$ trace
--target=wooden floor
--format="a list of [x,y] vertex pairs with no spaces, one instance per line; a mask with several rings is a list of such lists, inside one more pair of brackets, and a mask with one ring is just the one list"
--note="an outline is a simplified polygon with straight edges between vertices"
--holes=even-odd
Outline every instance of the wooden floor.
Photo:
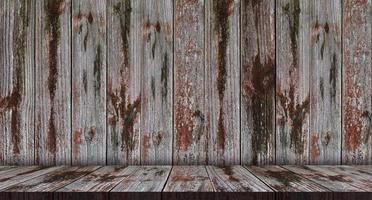
[[333,199],[355,199],[359,200],[372,199],[372,166],[326,166],[235,166],[227,167],[205,166],[95,166],[63,166],[51,167],[29,166],[24,167],[6,166],[0,167],[0,200],[15,199],[77,199],[82,200],[87,199],[91,200],[98,199],[149,199],[153,200],[162,199],[242,199],[246,200],[261,199],[320,199],[324,200]]

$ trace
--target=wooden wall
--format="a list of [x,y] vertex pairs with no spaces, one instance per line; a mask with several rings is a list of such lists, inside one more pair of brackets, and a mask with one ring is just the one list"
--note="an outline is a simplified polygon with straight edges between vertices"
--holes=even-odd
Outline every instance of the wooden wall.
[[1,0],[0,8],[0,164],[80,165],[97,164],[276,164],[372,164],[372,13],[372,0],[138,0]]

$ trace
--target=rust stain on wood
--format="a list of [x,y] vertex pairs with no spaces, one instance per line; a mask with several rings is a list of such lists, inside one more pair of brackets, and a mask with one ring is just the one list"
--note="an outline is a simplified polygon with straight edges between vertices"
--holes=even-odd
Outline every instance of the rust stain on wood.
[[218,39],[217,48],[217,67],[218,71],[217,78],[217,87],[219,96],[220,106],[217,134],[217,140],[219,148],[224,152],[226,136],[226,131],[224,125],[224,119],[223,102],[226,84],[227,74],[226,64],[227,60],[227,48],[229,40],[230,35],[229,26],[229,20],[230,10],[233,5],[234,0],[222,0],[220,1],[213,1],[213,9],[216,16],[215,19],[215,26],[216,24],[215,31]]
[[122,43],[122,49],[124,62],[124,66],[129,66],[129,39],[130,35],[131,15],[132,10],[131,5],[131,0],[122,0],[117,3],[117,4],[113,6],[113,10],[115,14],[119,17],[120,25],[120,32]]
[[143,138],[143,144],[142,142],[143,148],[143,155],[145,160],[147,160],[150,148],[150,142],[149,144],[150,139],[149,135],[144,135]]
[[234,178],[234,173],[231,166],[224,166],[226,167],[222,167],[222,169],[227,176],[228,174],[228,177],[230,181],[239,182],[239,181],[235,176]]
[[282,8],[284,13],[287,17],[289,25],[290,39],[291,44],[292,58],[293,62],[292,65],[294,68],[298,68],[298,64],[297,45],[297,40],[299,31],[300,17],[301,10],[300,8],[300,4],[299,0],[292,0],[288,3]]
[[311,149],[311,157],[313,160],[317,160],[316,159],[320,154],[320,149],[318,144],[319,138],[318,134],[317,133],[313,133],[315,134],[312,134],[310,141]]
[[[243,93],[245,97],[251,96],[250,98],[252,101],[252,108],[246,108],[252,109],[253,125],[252,146],[253,156],[252,161],[253,165],[258,163],[258,157],[259,153],[265,153],[269,150],[267,145],[270,138],[270,133],[267,129],[266,120],[272,118],[273,113],[269,113],[265,112],[265,108],[267,104],[270,104],[268,98],[270,98],[272,90],[275,84],[275,65],[272,59],[269,56],[264,64],[260,59],[259,51],[256,56],[252,58],[253,62],[253,67],[245,66],[244,69],[252,69],[252,80],[246,79],[243,83]],[[247,114],[251,111],[247,110]]]
[[[110,96],[111,102],[115,110],[116,116],[116,121],[120,119],[122,120],[122,134],[121,132],[122,140],[122,144],[121,149],[126,149],[127,157],[129,154],[134,149],[135,143],[133,133],[133,127],[141,109],[141,95],[138,96],[136,100],[132,103],[127,103],[126,98],[126,90],[127,86],[123,83],[120,87],[120,92],[114,91],[113,92],[111,80],[109,83],[108,94]],[[111,124],[116,124],[116,122],[114,123],[112,122]]]
[[310,99],[309,94],[305,100],[301,103],[296,104],[296,100],[294,92],[294,86],[291,84],[288,94],[284,94],[280,92],[277,92],[277,96],[281,105],[285,112],[285,116],[281,116],[281,121],[286,121],[290,120],[292,125],[290,135],[291,142],[290,147],[294,149],[296,153],[302,154],[304,151],[304,141],[302,137],[303,133],[302,132],[303,125],[307,115],[310,109]]
[[48,129],[47,144],[48,149],[51,153],[55,153],[56,149],[56,131],[54,115],[54,105],[55,93],[58,76],[58,48],[60,37],[60,25],[59,16],[63,13],[65,4],[63,0],[53,0],[49,1],[44,1],[45,5],[46,17],[46,29],[49,34],[49,44],[48,42],[49,50],[48,65],[49,69],[48,82],[48,88],[50,96],[51,107],[50,114]]
[[190,176],[176,175],[177,176],[173,176],[172,179],[173,182],[181,182],[194,181],[195,179],[195,177]]

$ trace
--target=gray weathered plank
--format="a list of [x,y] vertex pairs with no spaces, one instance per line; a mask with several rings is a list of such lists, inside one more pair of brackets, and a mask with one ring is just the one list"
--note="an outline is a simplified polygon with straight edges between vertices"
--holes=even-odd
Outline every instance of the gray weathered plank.
[[42,175],[32,179],[15,185],[6,189],[5,192],[52,192],[68,184],[69,184],[83,176],[99,168],[98,166],[76,167],[65,166],[59,169]]
[[256,177],[248,171],[248,170],[241,166],[228,166],[222,167],[210,166],[206,166],[207,171],[215,189],[218,192],[269,192],[267,193],[274,192]]
[[308,161],[308,149],[310,99],[309,88],[309,73],[310,37],[309,28],[310,24],[309,15],[309,1],[297,0],[278,0],[276,3],[276,45],[278,50],[276,56],[277,66],[276,71],[277,75],[276,88],[276,144],[276,160],[278,164],[306,164]]
[[322,169],[314,169],[309,167],[311,166],[296,166],[292,165],[288,166],[283,166],[283,167],[295,173],[316,183],[320,185],[329,189],[334,192],[360,192],[367,191],[362,188],[358,187],[354,187],[353,183],[356,182],[350,178],[336,172],[330,170]]
[[372,22],[372,0],[359,1],[355,0],[345,0],[343,4],[343,82],[342,97],[343,101],[342,112],[343,126],[342,163],[349,164],[372,164],[372,75]]
[[290,171],[279,166],[267,165],[269,166],[249,166],[247,169],[250,171],[269,186],[278,192],[325,192],[329,190],[319,185],[300,176]]
[[92,1],[84,0],[78,0],[72,2],[72,70],[72,163],[81,165],[88,164],[106,164],[106,38],[106,1],[102,0],[96,0]]
[[210,180],[207,172],[205,166],[173,166],[170,176],[163,191],[164,192],[213,192],[214,190],[212,183]]
[[241,1],[241,29],[242,33],[241,38],[241,91],[241,105],[242,109],[241,114],[241,146],[242,164],[273,164],[275,161],[275,14],[275,1],[269,0],[264,0],[260,1]]
[[52,0],[50,1],[36,1],[36,18],[35,37],[36,35],[35,62],[35,105],[35,160],[36,164],[49,165],[71,164],[71,64],[71,4],[71,0]]
[[208,164],[223,165],[240,164],[240,104],[239,100],[240,92],[239,86],[240,68],[240,50],[239,46],[240,38],[240,14],[239,10],[240,6],[240,0],[211,0],[205,2],[205,79],[205,94],[202,96],[207,106],[207,113],[204,117],[205,122],[209,125],[206,134],[208,134]]
[[141,66],[143,61],[137,56],[141,54],[143,46],[141,42],[143,37],[142,32],[140,13],[140,1],[118,0],[111,0],[107,2],[108,27],[107,38],[109,48],[107,62],[110,64],[107,73],[107,144],[107,160],[108,164],[140,164],[140,124],[141,102]]
[[16,169],[20,167],[18,166],[0,166],[0,175],[5,173],[9,173],[8,172]]
[[310,82],[311,86],[310,93],[310,129],[309,160],[311,164],[339,164],[341,156],[341,99],[341,0],[327,1],[316,0],[310,2],[310,35],[311,39],[310,48]]
[[318,165],[313,165],[311,166],[307,166],[311,169],[327,173],[332,172],[340,174],[338,178],[346,177],[352,180],[350,184],[356,187],[358,187],[368,191],[372,191],[372,181],[371,183],[372,177],[372,172],[365,172],[356,168],[349,166],[329,165],[322,165],[316,166]]
[[123,166],[105,166],[83,177],[72,183],[61,188],[56,192],[107,192],[112,189],[125,178],[129,175],[132,174],[134,169],[130,168],[127,168]]
[[119,184],[110,191],[112,192],[161,192],[166,182],[172,167],[170,166],[128,166],[128,170],[135,172],[128,176]]
[[355,166],[351,166],[359,170],[361,170],[367,172],[372,173],[372,165],[353,165]]
[[141,53],[137,55],[138,59],[142,61],[141,66],[141,132],[141,164],[172,164],[173,118],[173,0],[141,0],[141,8],[140,13],[141,19],[141,45],[143,49]]
[[53,167],[47,168],[39,166],[29,166],[27,167],[22,167],[9,173],[1,175],[0,180],[0,191],[18,184],[28,180],[34,179],[35,178],[46,173],[61,169],[62,167],[63,166]]
[[191,1],[185,0],[176,0],[174,14],[174,107],[174,123],[173,164],[203,164],[207,163],[208,157],[208,119],[207,113],[208,109],[204,98],[206,87],[205,73],[204,34],[204,0]]
[[0,164],[16,164],[29,165],[34,163],[34,125],[33,121],[34,117],[34,53],[34,30],[35,16],[34,18],[35,5],[35,1],[11,0],[4,0],[0,2],[0,92]]

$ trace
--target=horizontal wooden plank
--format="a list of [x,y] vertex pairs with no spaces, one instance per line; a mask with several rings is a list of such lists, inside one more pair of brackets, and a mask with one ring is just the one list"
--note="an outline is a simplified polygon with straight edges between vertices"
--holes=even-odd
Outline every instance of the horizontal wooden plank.
[[130,168],[127,168],[123,166],[106,166],[101,168],[86,176],[85,176],[70,184],[65,186],[56,192],[107,192],[112,189],[126,177],[132,173],[134,169]]
[[356,187],[351,184],[355,181],[350,178],[336,172],[329,170],[314,169],[309,166],[297,166],[292,165],[288,166],[282,166],[285,168],[301,176],[317,183],[335,192],[361,192],[365,191],[364,189]]
[[215,189],[219,192],[274,192],[269,187],[262,182],[250,172],[242,166],[221,167],[211,166],[207,166],[206,168]]
[[113,189],[112,192],[161,192],[165,184],[169,174],[171,170],[171,166],[129,166],[128,169],[130,171],[134,171],[134,173],[125,178],[122,182]]
[[259,167],[255,166],[251,166],[246,168],[277,192],[324,192],[328,191],[327,189],[292,172],[279,166],[265,166]]
[[205,166],[174,166],[171,173],[168,181],[163,191],[166,192],[213,192],[214,190],[212,183],[210,180],[207,172]]
[[30,180],[13,186],[4,191],[11,192],[51,192],[56,190],[64,186],[93,171],[99,168],[98,166],[76,167],[70,167],[66,166],[58,170],[53,171],[49,173],[44,174],[40,176]]
[[0,191],[13,186],[15,185],[23,182],[37,177],[46,173],[54,171],[62,168],[62,166],[54,167],[47,168],[39,166],[31,166],[29,167],[22,167],[16,170],[9,172],[11,173],[3,174],[0,178]]

